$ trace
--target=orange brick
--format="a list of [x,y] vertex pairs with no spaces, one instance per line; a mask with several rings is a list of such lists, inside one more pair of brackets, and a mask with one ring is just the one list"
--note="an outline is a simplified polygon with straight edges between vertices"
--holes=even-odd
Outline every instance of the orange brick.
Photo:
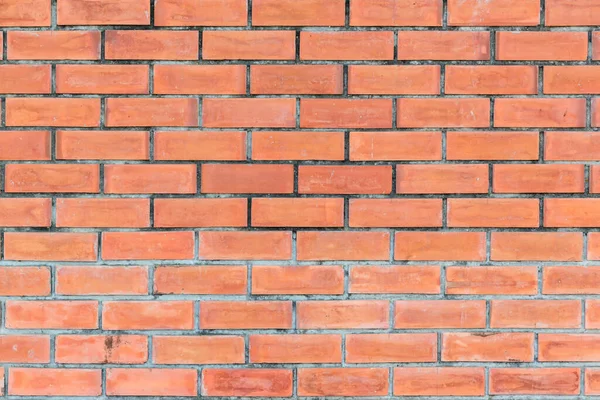
[[573,328],[579,328],[581,325],[581,300],[494,300],[491,302],[490,323],[490,328],[560,328],[564,329]]
[[154,65],[154,93],[159,94],[246,94],[246,68],[242,65]]
[[150,25],[150,4],[149,0],[58,0],[57,5],[57,19],[58,25]]
[[126,228],[147,227],[150,225],[150,201],[147,199],[88,198],[84,199],[66,198],[56,199],[56,227],[122,227]]
[[326,1],[320,0],[255,0],[252,6],[252,26],[343,26],[345,22],[345,0],[330,0]]
[[600,226],[600,199],[555,198],[548,198],[544,200],[544,226],[551,227],[595,227]]
[[[538,88],[538,67],[534,66],[471,66],[447,65],[445,75],[445,93],[450,94],[498,94],[502,95],[507,94],[537,94]],[[534,0],[536,3],[540,0]]]
[[104,188],[106,193],[126,194],[147,193],[151,194],[162,193],[196,193],[197,187],[197,173],[195,164],[141,164],[137,165],[119,164],[105,166],[105,177]]
[[0,135],[0,160],[50,160],[51,156],[50,135],[50,131],[3,131]]
[[221,30],[217,31],[203,31],[202,42],[202,58],[206,60],[295,60],[296,39],[294,31],[271,30],[257,31],[225,31]]
[[341,65],[252,65],[250,70],[251,80],[251,94],[342,94],[343,88],[343,69]]
[[590,193],[599,193],[600,191],[600,170],[596,165],[592,165],[590,171],[589,184],[590,182]]
[[495,261],[521,261],[525,260],[536,261],[577,261],[582,259],[583,247],[583,237],[581,233],[576,232],[493,232],[491,239],[491,259]]
[[198,60],[199,36],[198,31],[168,31],[138,30],[107,30],[105,34],[105,58],[108,60]]
[[451,26],[537,26],[540,22],[540,0],[494,0],[465,2],[460,0],[449,0],[448,5],[448,24]]
[[262,127],[273,128],[293,128],[296,124],[296,100],[292,98],[204,98],[202,104],[203,122],[203,126],[210,128],[222,128],[243,127],[258,128]]
[[350,26],[442,26],[442,0],[352,0],[350,3]]
[[202,187],[201,189],[203,193],[259,193],[263,194],[288,193],[292,193],[294,186],[294,173],[292,164],[204,164],[202,167]]
[[431,94],[435,95],[440,93],[440,66],[434,65],[425,65],[421,66],[409,65],[350,65],[348,71],[348,94]]
[[18,396],[100,396],[102,393],[102,378],[100,369],[48,368],[10,368],[8,380],[8,394]]
[[297,233],[297,259],[302,261],[313,260],[389,260],[390,237],[388,232],[373,231],[369,232],[365,231],[332,231],[328,232],[318,231],[302,231]]
[[573,60],[586,60],[588,55],[587,36],[587,32],[529,32],[523,31],[515,32],[503,31],[496,33],[496,56],[497,60],[521,60],[525,61],[544,60],[566,61]]
[[245,347],[244,338],[239,336],[153,336],[153,345],[154,363],[159,364],[243,364]]
[[574,2],[567,0],[547,0],[545,7],[545,26],[575,26],[596,25],[600,24],[599,14],[600,10],[600,3],[596,0],[581,0]]
[[448,160],[537,160],[539,157],[539,132],[533,132],[491,131],[489,132],[475,131],[473,132],[447,132],[446,137],[446,156]]
[[588,259],[593,260],[600,260],[600,235],[596,232],[588,232],[588,248],[587,255]]
[[352,227],[442,227],[442,203],[441,199],[350,199],[349,207],[349,225]]
[[83,94],[147,94],[149,91],[149,73],[148,66],[140,65],[56,65],[56,93]]
[[595,294],[600,292],[600,267],[592,266],[548,266],[543,268],[543,286],[542,293],[547,294]]
[[398,60],[490,60],[490,33],[486,31],[398,31]]
[[472,267],[449,266],[446,270],[446,293],[454,295],[536,295],[538,287],[538,272],[537,267],[527,266],[490,267],[492,266]]
[[505,333],[488,332],[484,333],[442,333],[442,350],[441,357],[442,361],[479,362],[532,362],[534,359],[534,333]]
[[187,131],[156,131],[154,137],[154,156],[156,160],[235,160],[237,161],[246,159],[246,133],[239,131]]
[[346,362],[351,363],[410,362],[435,362],[437,359],[437,335],[434,333],[411,333],[407,334],[351,334],[346,336]]
[[499,98],[495,100],[494,111],[494,127],[527,127],[572,128],[585,127],[586,111],[585,99],[575,98]]
[[4,198],[0,200],[0,226],[5,227],[49,227],[51,224],[51,199],[47,198]]
[[419,261],[423,260],[432,261],[456,260],[457,261],[481,261],[485,260],[485,233],[481,232],[396,232],[395,237],[394,260],[400,260]]
[[69,131],[59,130],[56,134],[56,157],[60,159],[75,160],[86,159],[109,160],[147,160],[149,157],[149,136],[148,132],[134,131]]
[[586,368],[585,373],[585,393],[593,395],[600,393],[600,374],[598,369]]
[[250,362],[257,363],[341,363],[342,359],[342,339],[340,335],[310,334],[294,335],[287,334],[285,335],[251,335],[249,341]]
[[402,98],[397,100],[397,109],[398,117],[397,126],[401,128],[455,127],[465,127],[484,128],[490,126],[490,104],[489,99],[479,98],[463,98],[459,99],[447,98],[439,98],[435,99],[427,98]]
[[502,199],[498,198],[492,199],[464,199],[454,198],[448,199],[447,208],[447,221],[449,227],[504,227],[527,228],[535,228],[539,227],[539,201],[536,199]]
[[198,125],[198,100],[194,98],[110,98],[106,100],[106,125],[110,127],[153,126],[188,126],[192,127]]
[[102,232],[102,258],[105,260],[179,260],[192,259],[194,255],[195,240],[193,231],[171,231],[169,232]]
[[166,369],[138,368],[134,369],[120,368],[114,368],[106,370],[106,395],[112,396],[197,396],[198,376],[196,369]]
[[583,193],[585,182],[583,165],[547,164],[543,165],[535,164],[504,164],[493,166],[493,191],[497,193]]
[[253,368],[235,369],[221,369],[207,368],[202,371],[202,382],[201,387],[203,396],[233,396],[240,397],[245,396],[268,397],[288,397],[292,396],[294,383],[292,370],[282,369]]
[[342,227],[344,216],[344,201],[340,198],[314,199],[316,198],[256,198],[252,200],[252,226],[263,227]]
[[300,59],[305,60],[391,60],[394,58],[394,34],[390,31],[322,31],[318,32],[302,31],[300,34]]
[[390,194],[392,187],[392,171],[390,166],[351,166],[347,165],[341,166],[310,166],[304,165],[299,167],[298,180],[298,189],[299,193],[316,194]]
[[9,267],[0,267],[0,296],[45,296],[49,295],[51,291],[50,284],[50,270],[46,267],[20,267],[13,266]]
[[45,335],[0,335],[0,361],[3,363],[49,363],[50,359],[50,337]]
[[200,246],[199,244],[199,255],[200,259],[211,260],[287,260],[291,259],[292,253],[292,239],[291,232],[283,231],[203,231],[199,233]]
[[76,301],[72,300],[66,301],[15,301],[6,301],[6,310],[5,315],[6,327],[10,329],[43,329],[47,330],[62,329],[96,329],[98,326],[98,301]]
[[459,328],[484,328],[486,324],[486,302],[483,300],[467,300],[463,301],[451,300],[439,300],[405,301],[395,301],[395,309],[394,328],[399,329]]
[[160,0],[155,3],[155,26],[245,26],[247,22],[247,0]]
[[598,76],[600,72],[600,68],[596,66],[546,66],[544,69],[544,94],[600,94],[600,80]]
[[586,300],[585,307],[586,305],[585,328],[588,329],[598,329],[600,326],[600,302],[597,300],[593,300],[589,299],[591,300]]
[[442,156],[442,139],[441,132],[413,132],[391,131],[389,132],[350,132],[349,156],[351,161],[369,161],[406,160],[410,161],[417,160],[441,160]]
[[301,294],[305,295],[318,294],[329,294],[331,295],[344,293],[344,270],[339,266],[262,266],[256,265],[252,267],[252,294],[261,295],[290,294]]
[[392,128],[392,103],[391,99],[302,99],[300,106],[300,127],[305,128],[331,128],[335,129],[346,128]]
[[391,293],[411,294],[411,293],[434,294],[440,293],[440,268],[436,266],[357,266],[353,266],[350,270],[350,274],[349,293],[366,293],[370,294]]
[[0,26],[5,27],[15,26],[19,27],[32,26],[50,26],[51,22],[51,5],[50,0],[32,0],[25,2],[21,0],[4,0],[2,3],[2,8],[0,11]]
[[72,31],[9,31],[6,38],[7,46],[7,59],[12,60],[100,60],[100,47],[101,37],[99,31],[86,31],[74,30]]
[[7,164],[5,168],[5,191],[11,193],[98,193],[99,187],[100,172],[97,164]]
[[6,126],[42,126],[65,127],[97,127],[100,123],[100,114],[101,110],[100,99],[95,98],[8,98],[5,100],[6,122]]
[[591,120],[592,127],[596,127],[600,126],[600,103],[597,98],[593,98],[591,102],[592,102],[592,109],[591,113],[592,113],[591,117],[592,121]]
[[394,395],[415,396],[483,396],[485,392],[485,381],[486,381],[484,368],[442,367],[444,368],[431,367],[409,368],[403,367],[394,369]]
[[197,199],[154,199],[154,227],[243,227],[247,226],[247,209],[248,201],[245,199],[223,198],[205,198]]
[[191,301],[106,301],[103,303],[102,322],[102,326],[104,330],[187,330],[193,329],[194,323],[194,303]]
[[389,318],[389,302],[382,300],[342,300],[338,301],[301,301],[297,303],[297,329],[384,329],[389,328],[390,323]]
[[[51,91],[51,65],[21,65],[0,65],[0,93],[13,94],[49,94]],[[1,24],[1,15],[0,22]]]
[[530,394],[545,395],[574,395],[580,393],[580,368],[504,368],[491,368],[489,374],[489,388],[490,394],[521,394],[526,395]]
[[148,294],[148,269],[145,267],[118,267],[106,266],[96,267],[74,266],[59,266],[56,270],[56,293],[67,295],[137,295]]
[[353,397],[374,396],[382,396],[388,394],[388,384],[389,370],[386,368],[300,368],[298,371],[298,396],[317,396],[321,397],[330,396],[349,396]]
[[564,132],[550,131],[544,132],[544,158],[549,161],[593,161],[600,160],[600,132],[591,131],[587,132],[562,131]]
[[566,362],[570,361],[577,362],[594,362],[600,360],[600,352],[598,352],[600,341],[600,335],[594,334],[550,334],[540,333],[538,336],[539,356],[539,360],[545,362]]
[[11,260],[54,261],[97,261],[97,244],[98,238],[96,233],[90,233],[24,232],[4,232],[4,260]]
[[154,292],[161,294],[218,294],[222,295],[233,294],[245,294],[247,290],[247,271],[246,266],[229,266],[218,265],[214,266],[165,266],[156,268],[154,275]]
[[148,337],[137,335],[60,335],[56,337],[56,351],[55,358],[58,363],[95,364],[141,364],[147,361],[148,357]]
[[344,160],[344,143],[345,141],[343,132],[315,132],[293,131],[254,131],[252,134],[252,159],[258,160]]
[[202,301],[200,305],[200,328],[205,330],[208,329],[288,329],[292,328],[292,303],[288,301]]

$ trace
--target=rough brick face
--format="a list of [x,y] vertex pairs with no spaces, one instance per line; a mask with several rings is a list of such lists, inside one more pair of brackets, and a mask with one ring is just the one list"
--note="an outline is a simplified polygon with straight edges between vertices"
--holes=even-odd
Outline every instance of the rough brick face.
[[175,399],[203,397],[218,399],[383,399],[583,399],[600,394],[600,0],[0,0],[0,399]]

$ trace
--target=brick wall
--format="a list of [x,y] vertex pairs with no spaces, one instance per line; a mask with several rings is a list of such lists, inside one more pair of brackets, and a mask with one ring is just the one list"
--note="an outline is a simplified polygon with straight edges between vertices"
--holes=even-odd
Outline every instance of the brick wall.
[[375,398],[501,396],[586,398],[600,393],[600,96],[600,0],[0,0],[0,399],[132,397],[368,397]]

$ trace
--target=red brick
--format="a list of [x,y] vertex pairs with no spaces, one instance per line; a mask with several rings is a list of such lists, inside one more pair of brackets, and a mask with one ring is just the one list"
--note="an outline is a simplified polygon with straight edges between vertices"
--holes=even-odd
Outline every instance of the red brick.
[[300,368],[298,371],[298,396],[317,396],[321,397],[330,396],[349,396],[353,397],[376,396],[388,395],[388,380],[389,372],[387,368]]
[[245,294],[247,290],[247,271],[246,266],[230,266],[217,265],[213,266],[163,266],[155,268],[154,277],[154,292],[161,294],[217,294],[221,295],[236,294]]
[[147,160],[149,157],[149,136],[148,132],[136,131],[69,131],[59,130],[56,134],[56,159],[78,160],[82,159],[113,160]]
[[50,337],[45,335],[0,335],[0,361],[3,363],[49,363],[50,359]]
[[234,160],[238,161],[246,159],[246,133],[239,131],[186,131],[156,131],[154,137],[154,156],[156,160]]
[[246,94],[246,68],[242,65],[154,65],[154,94]]
[[585,373],[585,393],[593,395],[600,393],[600,375],[598,369],[586,368]]
[[441,160],[442,156],[442,139],[441,132],[413,132],[391,131],[389,132],[350,132],[349,156],[351,161],[369,161],[406,160],[410,161],[417,160]]
[[205,330],[210,329],[288,329],[292,328],[292,303],[288,301],[202,301],[200,304],[200,328]]
[[493,170],[493,191],[497,193],[583,193],[585,182],[583,165],[547,164],[543,165],[537,164],[504,164],[502,165],[494,165]]
[[539,201],[536,199],[503,199],[499,198],[491,199],[464,199],[455,198],[447,200],[447,222],[449,227],[480,227],[491,228],[498,227],[535,228],[539,227]]
[[598,19],[600,11],[600,3],[596,0],[580,0],[576,2],[565,0],[547,0],[545,6],[545,25],[550,26],[575,26],[596,25],[600,24],[600,19]]
[[448,160],[537,160],[539,157],[539,132],[488,131],[474,131],[472,132],[447,132],[446,137],[446,156]]
[[48,368],[9,368],[8,381],[8,394],[18,396],[100,396],[102,393],[102,378],[100,369]]
[[3,131],[0,135],[0,160],[50,160],[51,156],[50,139],[51,136],[49,131]]
[[[450,94],[486,94],[490,95],[495,94],[537,94],[538,90],[538,66],[473,66],[447,65],[445,73],[445,93]],[[540,0],[534,0],[536,3]]]
[[490,126],[490,103],[489,99],[481,98],[406,98],[397,99],[397,110],[398,116],[397,127],[402,128],[454,127],[462,127],[485,128]]
[[60,335],[56,337],[56,351],[55,358],[58,363],[93,364],[141,364],[146,362],[148,358],[148,338],[140,335]]
[[504,394],[543,395],[574,395],[580,393],[580,368],[521,368],[491,368],[489,374],[489,388],[490,394],[496,394],[500,395]]
[[490,328],[560,328],[564,329],[573,328],[579,328],[581,325],[581,300],[494,300],[491,302],[490,323]]
[[[0,93],[7,94],[49,94],[51,91],[51,65],[21,65],[0,65]],[[1,24],[1,16],[0,19]]]
[[350,199],[349,206],[349,225],[352,227],[442,227],[442,203],[441,199]]
[[390,194],[392,187],[392,171],[390,166],[369,166],[365,165],[357,166],[346,165],[340,166],[313,166],[303,165],[299,167],[298,178],[298,192],[302,194]]
[[381,300],[342,300],[338,301],[302,301],[297,303],[297,329],[383,329],[388,328],[390,324],[389,317],[389,302]]
[[344,201],[340,198],[322,199],[300,198],[256,198],[252,200],[252,226],[263,227],[342,227],[344,214]]
[[406,334],[351,334],[346,336],[346,362],[351,363],[412,362],[435,362],[437,359],[437,335],[434,333],[410,333]]
[[206,260],[287,260],[291,259],[292,253],[292,237],[291,232],[284,231],[202,231],[199,234],[199,258]]
[[102,232],[102,258],[105,260],[179,260],[192,259],[194,255],[195,240],[193,231],[181,231],[159,232]]
[[431,367],[409,368],[403,367],[394,369],[394,395],[415,396],[483,396],[485,392],[485,381],[486,381],[484,368],[442,367],[444,368]]
[[560,61],[579,60],[586,60],[588,55],[587,36],[587,32],[532,32],[520,31],[516,32],[502,31],[496,33],[496,59],[503,61],[521,60],[525,61],[546,60]]
[[248,201],[245,199],[223,198],[198,198],[194,199],[154,199],[154,227],[174,227],[243,227],[247,226],[247,209]]
[[549,227],[595,227],[600,226],[600,199],[562,198],[548,198],[544,200],[544,226]]
[[203,31],[202,42],[202,58],[206,60],[252,60],[256,59],[263,60],[295,60],[296,39],[294,31],[271,30],[257,31],[220,31]]
[[51,224],[51,199],[47,198],[4,198],[0,200],[0,226],[5,227],[49,227]]
[[198,125],[198,100],[193,98],[110,98],[106,100],[106,126],[111,127],[152,126],[188,126],[192,127]]
[[160,0],[155,2],[155,26],[245,26],[247,22],[247,0]]
[[100,47],[101,37],[99,31],[85,31],[75,30],[73,31],[9,31],[6,38],[7,46],[7,59],[12,60],[100,60]]
[[390,31],[324,31],[316,32],[304,31],[300,33],[300,59],[305,60],[391,60],[394,58],[394,34]]
[[297,259],[302,261],[313,260],[389,260],[390,237],[388,232],[372,231],[332,231],[328,232],[320,231],[302,231],[297,233]]
[[98,301],[76,301],[72,300],[66,301],[44,301],[40,300],[34,301],[14,301],[7,301],[5,315],[6,327],[10,329],[42,329],[46,330],[65,329],[94,329],[98,328]]
[[214,128],[221,128],[244,127],[258,128],[262,127],[273,128],[293,128],[296,124],[296,100],[292,98],[205,98],[202,103],[203,123],[203,127]]
[[195,164],[140,164],[136,165],[120,164],[113,165],[105,165],[105,177],[104,188],[106,193],[125,194],[147,193],[151,194],[162,193],[196,193],[197,187],[197,173]]
[[105,58],[108,60],[198,60],[199,36],[198,31],[170,31],[136,30],[107,30],[105,34]]
[[138,65],[56,65],[56,93],[83,94],[147,94],[149,91],[149,77],[148,66]]
[[490,266],[472,267],[449,266],[446,270],[446,293],[453,295],[536,295],[538,288],[538,272],[537,267],[529,266],[500,266],[494,267]]
[[585,307],[586,307],[585,324],[585,329],[598,329],[600,326],[600,302],[595,299],[586,300]]
[[590,193],[599,193],[600,191],[600,170],[596,165],[592,165],[590,171],[589,183],[590,185]]
[[56,293],[66,295],[139,295],[148,294],[148,269],[145,267],[121,267],[105,266],[97,267],[75,266],[59,266],[56,270]]
[[596,334],[564,334],[538,333],[539,360],[545,362],[595,362],[600,360],[600,352],[598,352],[600,341],[600,336]]
[[421,301],[395,301],[395,309],[394,328],[399,329],[420,329],[443,328],[484,328],[486,325],[486,304],[485,300],[467,300],[463,301],[453,300],[425,300]]
[[56,200],[56,227],[121,227],[125,228],[148,227],[150,224],[150,202],[148,199],[88,198],[84,199],[68,198],[60,198]]
[[429,94],[435,95],[440,93],[440,66],[434,65],[425,65],[421,66],[409,65],[350,65],[348,72],[348,94],[355,94]]
[[104,330],[188,330],[193,329],[194,323],[194,305],[192,301],[106,301],[103,303],[102,322],[102,326]]
[[305,128],[332,128],[336,129],[345,128],[392,128],[392,103],[391,99],[302,99],[300,106],[300,127]]
[[535,261],[578,261],[582,259],[583,245],[583,237],[581,233],[577,232],[493,232],[491,238],[491,259],[495,261],[522,261],[526,260]]
[[23,267],[12,266],[8,267],[0,267],[0,296],[45,296],[49,295],[51,291],[50,284],[50,269],[46,267]]
[[239,336],[153,336],[153,345],[154,363],[159,364],[244,364],[244,351],[245,347],[244,338]]
[[58,0],[57,5],[57,21],[58,25],[150,25],[150,0]]
[[587,258],[591,260],[600,260],[600,235],[596,232],[588,232],[588,243]]
[[285,193],[292,193],[294,185],[293,168],[292,164],[204,164],[202,167],[202,193],[262,193],[266,194]]
[[366,266],[359,265],[351,267],[350,272],[349,293],[362,293],[375,294],[386,293],[409,294],[413,293],[428,294],[436,294],[440,293],[440,268],[436,266]]
[[449,0],[448,5],[448,24],[451,26],[537,26],[540,22],[540,0],[494,0],[465,2],[460,0]]
[[586,110],[585,99],[575,98],[499,98],[495,100],[494,111],[494,127],[512,127],[516,128],[521,127],[576,128],[585,126],[586,114]]
[[[251,82],[251,94],[342,94],[343,88],[343,67],[340,65],[252,65],[250,70]],[[245,92],[245,80],[244,82],[244,94]],[[320,0],[308,0],[311,1],[322,1]]]
[[5,100],[6,122],[6,126],[38,126],[69,127],[97,127],[100,123],[100,114],[101,110],[100,99],[95,98],[8,98]]
[[352,0],[350,3],[350,26],[442,26],[442,0]]
[[154,369],[148,368],[140,369],[113,368],[106,371],[106,394],[110,396],[197,396],[198,378],[196,369]]
[[294,294],[310,295],[313,294],[328,294],[332,295],[344,293],[344,270],[339,266],[262,266],[256,265],[252,267],[252,294],[259,295]]
[[600,94],[600,80],[598,76],[600,72],[600,68],[596,66],[546,66],[544,69],[544,94]]
[[419,261],[423,260],[432,261],[442,261],[446,260],[465,261],[481,261],[485,260],[485,232],[396,232],[395,237],[394,260],[400,260]]
[[54,261],[97,261],[97,244],[98,238],[96,233],[92,233],[22,232],[4,232],[4,260],[11,260]]
[[285,335],[251,335],[249,341],[250,363],[341,363],[342,359],[342,339],[340,335],[310,334],[294,335],[287,334]]
[[50,26],[51,22],[51,4],[50,0],[30,0],[25,2],[22,0],[3,0],[0,12],[0,26],[5,27],[15,26],[19,27],[32,26]]
[[343,26],[345,22],[345,0],[340,0],[255,0],[252,5],[252,26]]
[[442,346],[441,361],[472,362],[532,362],[534,358],[534,333],[507,333],[488,332],[484,333],[442,333]]
[[259,397],[288,397],[292,396],[293,386],[293,374],[291,370],[283,369],[249,368],[241,369],[223,369],[207,368],[202,371],[202,382],[201,387],[203,396],[227,396],[244,397],[248,396]]
[[596,294],[600,292],[600,267],[592,266],[548,266],[543,268],[543,284],[542,293],[547,294]]
[[587,132],[562,131],[564,132],[552,131],[546,131],[544,134],[544,158],[549,161],[582,161],[586,160],[595,161],[600,160],[600,132],[591,131]]
[[344,160],[344,147],[345,141],[343,132],[316,132],[294,131],[254,131],[252,134],[252,159],[259,160]]
[[398,60],[490,60],[490,33],[486,31],[418,31],[398,31]]

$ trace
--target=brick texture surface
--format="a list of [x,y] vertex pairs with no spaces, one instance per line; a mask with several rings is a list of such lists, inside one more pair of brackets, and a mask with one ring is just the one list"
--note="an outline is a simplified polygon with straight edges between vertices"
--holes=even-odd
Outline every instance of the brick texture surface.
[[0,400],[241,398],[494,399],[584,399],[600,394],[600,0],[0,0]]

